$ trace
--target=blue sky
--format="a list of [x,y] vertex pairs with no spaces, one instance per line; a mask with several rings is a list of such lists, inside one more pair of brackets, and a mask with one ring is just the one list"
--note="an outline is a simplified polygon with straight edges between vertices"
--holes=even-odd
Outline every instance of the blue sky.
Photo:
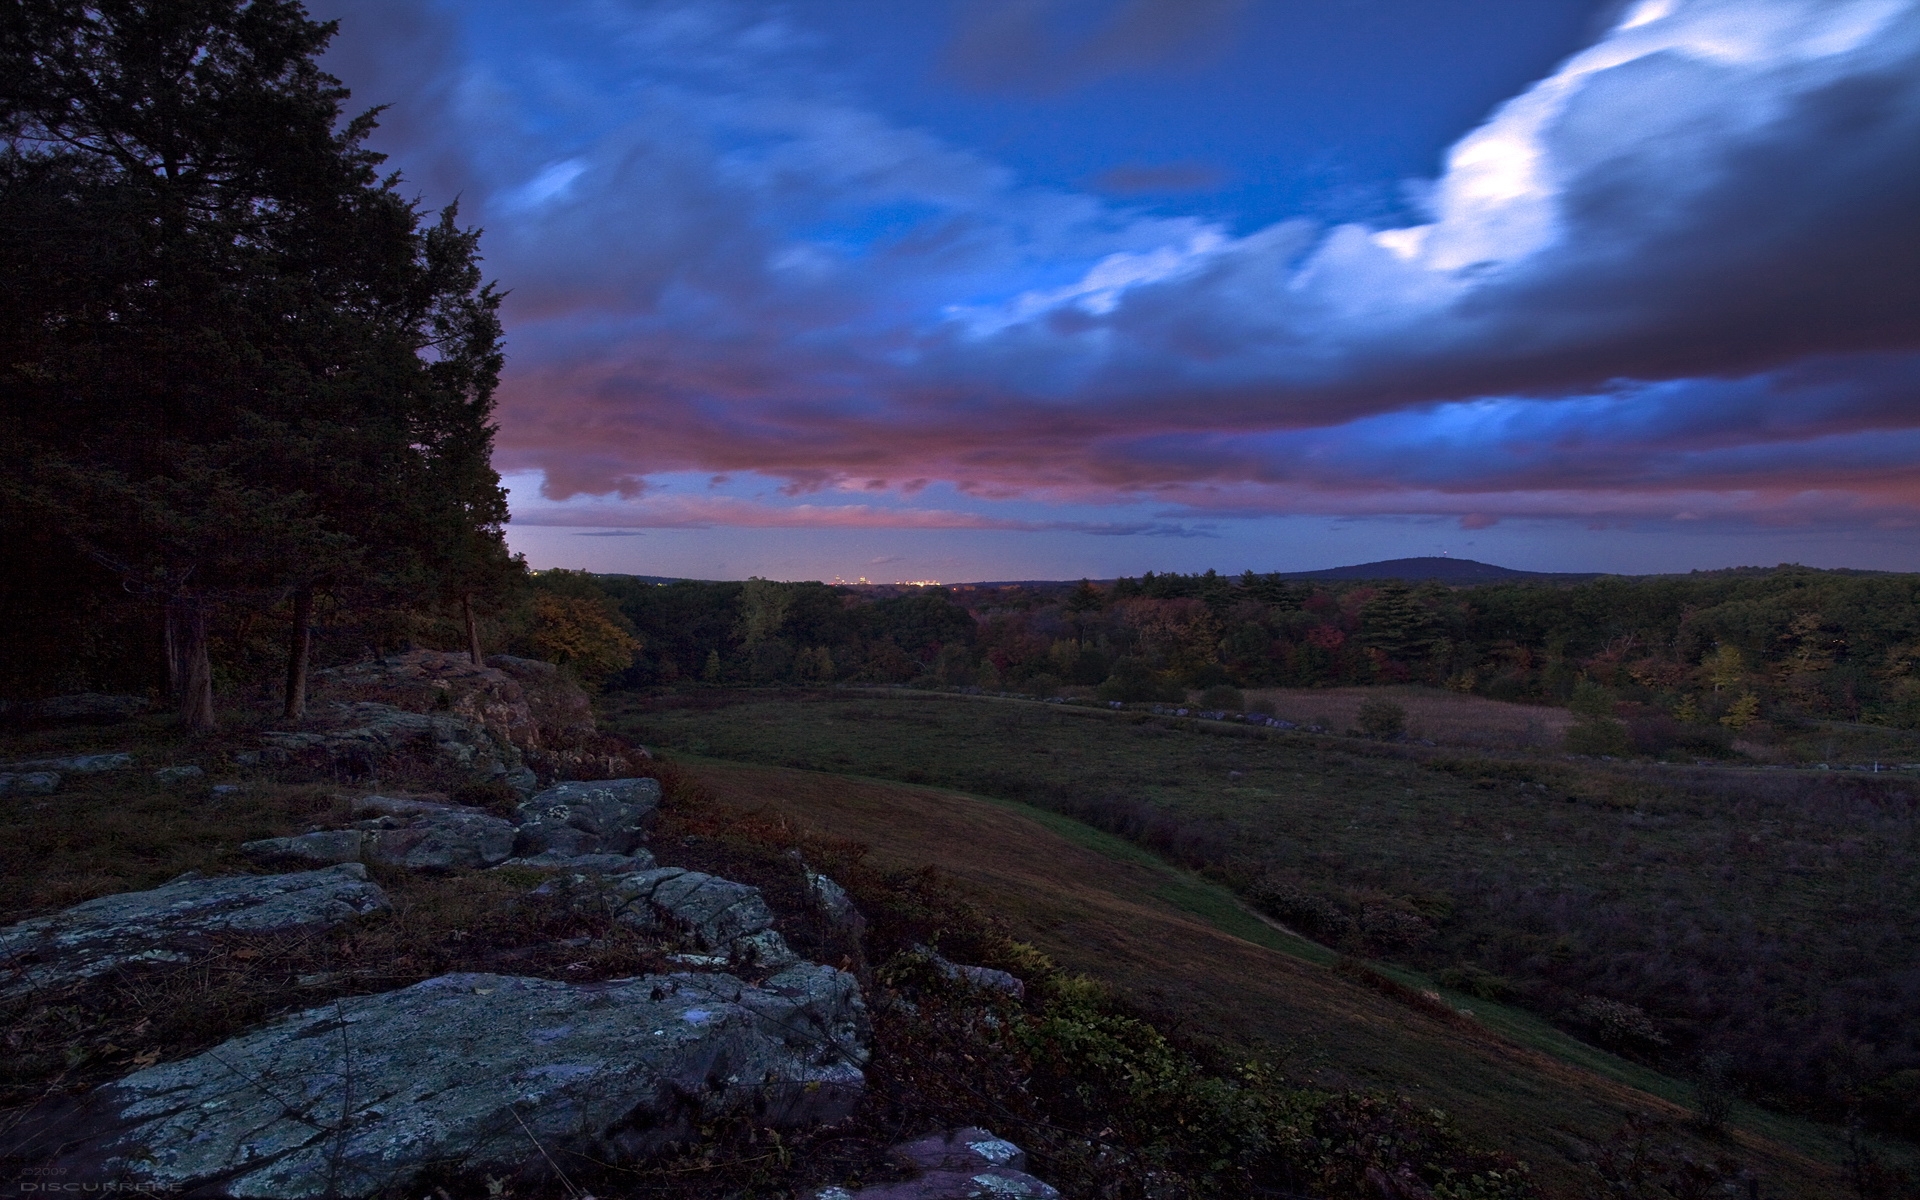
[[315,7],[342,27],[328,64],[365,104],[389,104],[376,142],[430,206],[458,197],[509,297],[497,464],[512,490],[511,542],[537,565],[725,578],[1006,579],[1206,569],[1297,569],[1440,552],[1538,569],[1661,571],[1778,561],[1920,570],[1920,0],[986,0],[487,4],[354,0]]

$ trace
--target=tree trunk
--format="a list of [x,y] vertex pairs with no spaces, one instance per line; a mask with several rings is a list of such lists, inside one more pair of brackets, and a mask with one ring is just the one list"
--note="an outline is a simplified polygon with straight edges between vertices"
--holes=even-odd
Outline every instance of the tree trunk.
[[303,717],[306,700],[308,668],[311,646],[311,622],[314,598],[312,589],[303,587],[295,592],[285,691],[284,717],[290,721]]
[[471,594],[464,594],[462,598],[462,607],[470,659],[474,666],[481,667],[485,665],[473,607]]
[[210,661],[208,654],[205,607],[195,596],[177,596],[169,600],[166,610],[166,645],[169,670],[169,688],[183,724],[193,733],[211,732],[215,728]]

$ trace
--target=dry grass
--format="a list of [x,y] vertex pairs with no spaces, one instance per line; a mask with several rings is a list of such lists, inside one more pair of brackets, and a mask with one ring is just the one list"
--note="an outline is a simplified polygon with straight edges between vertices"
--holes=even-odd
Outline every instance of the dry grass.
[[[1222,1037],[1245,1048],[1281,1052],[1291,1073],[1325,1085],[1391,1088],[1447,1110],[1478,1140],[1508,1147],[1531,1162],[1549,1195],[1578,1196],[1579,1164],[1635,1114],[1647,1114],[1687,1139],[1684,1111],[1654,1096],[1579,1069],[1485,1031],[1423,1014],[1362,983],[1231,935],[1176,904],[1181,877],[1118,840],[1058,827],[1059,818],[951,792],[790,769],[683,760],[683,767],[723,805],[792,819],[828,836],[867,843],[877,861],[906,867],[932,863],[978,889],[984,907],[1004,915],[1014,936],[1032,941],[1065,966],[1111,982],[1144,1007],[1199,1035]],[[1703,1158],[1731,1148],[1767,1180],[1767,1194],[1815,1197],[1846,1195],[1840,1173],[1769,1140],[1740,1131],[1732,1148],[1699,1143]]]
[[1317,724],[1340,733],[1356,727],[1359,707],[1367,699],[1388,698],[1406,709],[1408,737],[1428,739],[1440,745],[1493,749],[1558,748],[1576,717],[1566,709],[1505,702],[1429,688],[1411,687],[1355,687],[1326,689],[1255,689],[1244,692],[1247,703],[1270,702],[1276,716],[1301,724]]

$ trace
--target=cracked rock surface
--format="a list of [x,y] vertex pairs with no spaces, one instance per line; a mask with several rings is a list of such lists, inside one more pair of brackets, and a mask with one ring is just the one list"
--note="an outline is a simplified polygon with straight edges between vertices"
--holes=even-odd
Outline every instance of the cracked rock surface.
[[607,853],[627,854],[643,842],[657,815],[662,792],[658,781],[649,777],[566,783],[545,789],[517,808],[515,815],[520,830],[514,849],[522,857],[553,853],[572,855]]
[[[774,918],[757,888],[700,872],[674,867],[665,867],[596,879],[577,876],[562,882],[576,907],[610,910],[615,920],[638,931],[677,937],[697,949],[722,956],[735,966],[777,967],[797,960],[774,926]],[[553,882],[536,891],[558,890]]]
[[869,1026],[852,976],[806,963],[753,986],[725,974],[672,974],[588,984],[489,974],[452,974],[389,993],[345,999],[291,1016],[192,1059],[151,1067],[105,1087],[30,1133],[34,1155],[66,1173],[128,1189],[258,1198],[355,1197],[405,1185],[429,1166],[485,1171],[536,1170],[549,1155],[563,1167],[575,1153],[614,1163],[645,1157],[724,1113],[750,1112],[765,1125],[788,1127],[843,1119],[864,1088]]
[[391,906],[385,893],[368,879],[365,867],[354,863],[289,874],[211,878],[186,875],[156,889],[105,896],[0,930],[0,998],[13,998],[37,990],[75,983],[136,962],[184,962],[214,934],[319,931]]

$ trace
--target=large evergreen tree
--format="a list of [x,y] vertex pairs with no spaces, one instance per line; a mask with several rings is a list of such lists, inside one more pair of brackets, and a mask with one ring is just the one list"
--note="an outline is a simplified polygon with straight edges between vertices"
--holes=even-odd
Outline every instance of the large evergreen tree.
[[[316,64],[334,30],[288,0],[7,0],[0,13],[0,440],[14,450],[0,464],[0,526],[49,530],[165,608],[169,682],[190,725],[212,723],[205,620],[211,604],[296,595],[377,576],[420,593],[469,592],[500,575],[505,502],[490,460],[492,393],[500,366],[497,295],[480,281],[476,233],[459,228],[452,210],[426,222],[364,144],[375,114],[343,119],[346,90]],[[303,630],[296,633],[289,689],[303,681]]]

